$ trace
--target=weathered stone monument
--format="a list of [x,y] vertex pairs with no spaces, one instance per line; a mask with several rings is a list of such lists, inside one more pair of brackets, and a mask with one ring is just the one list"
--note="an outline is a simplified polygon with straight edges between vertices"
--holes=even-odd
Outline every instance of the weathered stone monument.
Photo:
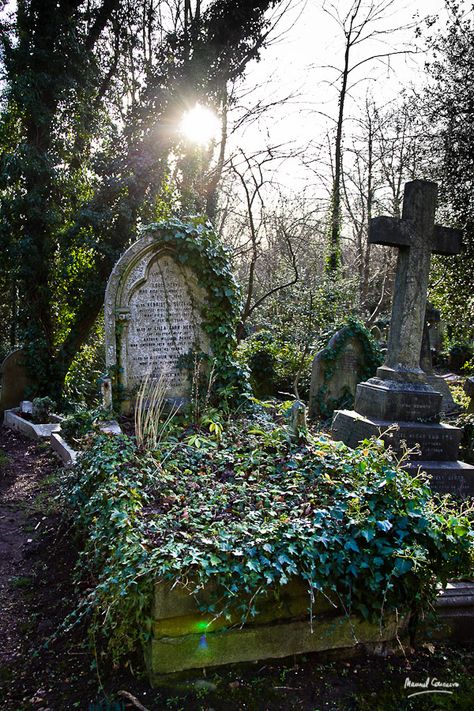
[[427,304],[425,317],[427,326],[431,352],[433,352],[437,355],[443,350],[443,337],[444,325],[441,318],[441,312],[437,309],[428,301]]
[[[442,400],[440,408],[440,413],[448,414],[458,412],[461,408],[457,405],[452,396],[448,383],[440,376],[435,373],[433,369],[431,338],[431,330],[430,326],[431,322],[426,315],[424,324],[420,360],[420,366],[427,376],[427,382],[434,390],[442,395]],[[431,306],[430,312],[433,310]]]
[[379,349],[370,334],[361,327],[354,323],[344,327],[334,334],[325,348],[318,352],[313,360],[309,400],[309,415],[312,419],[331,416],[335,408],[345,404],[352,404],[356,391],[357,384],[371,375],[375,374],[376,368],[381,362]]
[[5,410],[20,406],[21,401],[26,399],[31,384],[31,380],[23,362],[23,353],[21,349],[17,349],[9,354],[4,360],[0,368],[1,376],[0,405],[0,414]]
[[[356,446],[360,441],[373,435],[380,436],[400,452],[403,439],[410,449],[419,443],[421,458],[413,461],[412,466],[421,468],[432,475],[432,488],[442,493],[451,492],[461,496],[474,494],[474,466],[457,461],[461,429],[439,423],[442,396],[429,385],[426,375],[420,366],[420,359],[431,253],[449,255],[458,253],[461,248],[461,232],[434,224],[437,193],[437,184],[418,180],[406,184],[404,198],[402,218],[379,217],[371,220],[369,241],[374,244],[395,246],[399,250],[392,308],[391,324],[385,363],[377,369],[377,376],[357,385],[354,411],[343,410],[336,412],[332,426],[334,438],[342,440],[350,446]],[[398,425],[398,431],[382,434],[394,424]]]
[[464,391],[469,398],[470,398],[467,410],[468,414],[474,414],[474,377],[468,377],[464,384]]
[[120,396],[122,410],[126,412],[131,409],[137,389],[145,378],[157,379],[161,376],[166,384],[166,399],[177,405],[187,400],[192,386],[188,370],[182,361],[192,353],[210,353],[209,339],[202,327],[202,309],[207,300],[206,290],[199,284],[199,275],[181,259],[176,245],[160,239],[160,232],[155,230],[146,234],[125,252],[114,267],[108,282],[105,298],[105,316],[106,362],[109,374],[113,376],[115,394]]

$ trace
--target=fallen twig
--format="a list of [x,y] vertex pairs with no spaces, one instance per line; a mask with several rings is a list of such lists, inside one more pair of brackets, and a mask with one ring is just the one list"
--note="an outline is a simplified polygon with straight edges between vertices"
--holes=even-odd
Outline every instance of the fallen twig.
[[140,701],[134,696],[130,693],[124,690],[117,691],[117,695],[128,700],[129,701],[137,708],[141,711],[149,711],[146,707],[142,705]]

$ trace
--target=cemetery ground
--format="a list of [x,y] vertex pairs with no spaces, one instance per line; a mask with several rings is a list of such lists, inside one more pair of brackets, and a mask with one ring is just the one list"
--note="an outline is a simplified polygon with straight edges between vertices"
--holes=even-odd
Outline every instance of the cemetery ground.
[[[7,711],[82,709],[202,709],[255,709],[291,709],[348,711],[352,709],[386,711],[393,709],[471,709],[474,701],[473,671],[474,660],[472,644],[421,643],[414,649],[406,645],[404,650],[388,656],[368,656],[359,648],[351,658],[340,659],[330,653],[316,654],[188,672],[158,689],[151,689],[142,671],[142,660],[132,657],[128,666],[114,668],[98,642],[92,649],[88,646],[86,625],[80,624],[71,632],[45,644],[74,606],[77,593],[71,578],[81,542],[63,516],[57,497],[59,466],[45,444],[34,444],[17,433],[1,427],[0,439],[3,454],[0,466],[0,483],[3,504],[0,513],[2,540],[0,578],[2,645],[0,651],[1,708]],[[452,696],[430,695],[408,699],[404,680],[423,682],[429,677],[460,685]]]

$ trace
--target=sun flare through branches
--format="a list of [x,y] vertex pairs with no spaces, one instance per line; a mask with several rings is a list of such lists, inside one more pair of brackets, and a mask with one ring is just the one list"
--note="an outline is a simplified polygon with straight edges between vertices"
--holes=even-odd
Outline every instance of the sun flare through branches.
[[185,112],[180,123],[180,130],[184,137],[191,142],[204,146],[208,144],[213,140],[218,138],[220,131],[220,121],[214,112],[206,106],[196,103],[192,108]]

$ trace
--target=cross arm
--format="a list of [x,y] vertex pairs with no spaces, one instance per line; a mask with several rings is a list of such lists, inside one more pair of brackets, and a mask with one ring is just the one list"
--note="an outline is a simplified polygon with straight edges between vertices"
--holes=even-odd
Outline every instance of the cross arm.
[[370,219],[369,228],[368,240],[370,244],[386,245],[399,247],[406,246],[410,246],[411,242],[412,228],[410,221],[398,218],[384,216],[381,216]]
[[[412,220],[383,216],[370,219],[368,240],[370,244],[385,245],[399,247],[410,246],[412,242],[413,226]],[[462,231],[458,229],[450,228],[439,225],[434,225],[432,241],[432,252],[436,254],[447,255],[453,255],[461,252],[462,244]]]

